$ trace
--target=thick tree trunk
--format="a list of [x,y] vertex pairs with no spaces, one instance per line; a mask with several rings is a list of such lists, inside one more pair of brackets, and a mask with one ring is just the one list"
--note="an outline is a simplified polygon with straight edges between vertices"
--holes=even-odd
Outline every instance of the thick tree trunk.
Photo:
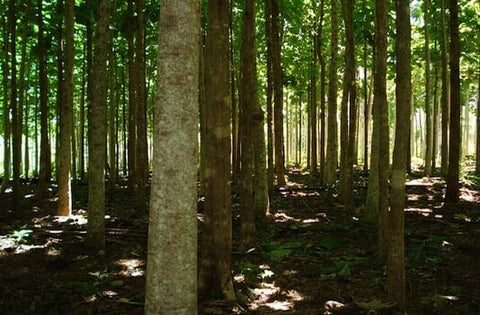
[[60,107],[60,142],[59,146],[60,150],[58,154],[59,158],[59,168],[58,172],[59,186],[59,200],[57,214],[63,216],[68,216],[71,214],[72,206],[71,183],[71,148],[72,143],[71,139],[72,127],[73,97],[73,93],[74,83],[73,79],[74,63],[74,0],[65,0],[65,38],[66,42],[65,49],[65,80],[63,86],[63,97]]
[[271,10],[272,50],[272,67],[274,95],[274,138],[275,160],[275,167],[278,186],[285,186],[285,165],[284,144],[283,121],[283,85],[282,80],[280,31],[280,23],[279,0],[269,0],[271,3]]
[[209,294],[219,295],[227,300],[234,300],[235,296],[231,274],[232,228],[231,193],[231,162],[228,158],[231,154],[231,131],[230,127],[231,109],[229,54],[229,4],[227,0],[208,1],[205,65],[205,87],[206,103],[204,116],[205,122],[204,148],[205,152],[205,189],[204,227],[200,251],[200,262],[199,289]]
[[460,54],[459,31],[458,8],[458,0],[449,0],[450,22],[450,110],[450,126],[449,149],[449,163],[447,180],[446,201],[454,203],[459,201],[459,174],[460,142],[460,71],[459,66]]
[[449,156],[449,120],[450,114],[449,91],[448,75],[447,36],[445,10],[445,0],[441,0],[441,33],[442,31],[441,40],[441,63],[442,67],[441,76],[441,113],[442,136],[441,145],[441,172],[442,176],[446,177],[448,172]]
[[[157,96],[155,103],[155,110],[153,176],[150,210],[145,312],[149,315],[158,314],[197,314],[197,215],[196,211],[197,195],[198,120],[198,79],[200,47],[199,43],[200,23],[200,2],[195,0],[185,1],[161,1],[159,33],[159,46]],[[182,168],[178,168],[178,161],[182,161]]]
[[44,35],[44,28],[42,0],[38,0],[38,12],[37,16],[38,26],[38,47],[39,69],[40,104],[40,161],[39,182],[37,195],[38,199],[42,199],[45,195],[50,181],[50,161],[51,163],[50,155],[50,151],[48,119],[49,112],[48,105],[48,82],[46,56],[46,45]]
[[425,54],[425,102],[426,124],[425,122],[426,130],[426,138],[425,157],[424,161],[425,169],[425,175],[428,176],[432,175],[432,166],[433,144],[433,128],[432,105],[430,99],[430,59],[429,36],[429,0],[424,0],[424,22],[425,40],[424,44]]
[[336,172],[338,160],[338,144],[337,109],[337,82],[338,78],[337,74],[338,52],[338,34],[339,30],[338,15],[338,0],[331,0],[331,30],[330,53],[329,83],[328,94],[328,130],[326,159],[325,184],[331,186],[336,184]]
[[411,53],[410,46],[411,39],[410,12],[408,0],[396,0],[396,54],[397,58],[396,69],[396,119],[395,142],[393,156],[393,169],[391,181],[392,187],[392,193],[390,197],[390,211],[388,217],[388,230],[390,234],[390,242],[388,250],[387,275],[387,294],[389,300],[397,303],[402,308],[406,307],[405,257],[404,212],[406,191],[405,186],[406,164],[407,160],[408,136],[410,125],[411,99]]
[[255,114],[257,98],[257,86],[255,56],[255,2],[252,0],[246,0],[242,28],[242,42],[240,54],[240,65],[241,73],[239,98],[241,111],[240,113],[242,130],[241,145],[242,150],[241,155],[241,181],[240,204],[241,226],[241,235],[242,249],[246,250],[253,246],[255,239],[255,219],[256,215],[254,205],[255,151],[256,137],[255,128]]
[[237,98],[237,87],[236,76],[235,53],[234,40],[233,17],[233,9],[234,5],[232,1],[230,1],[229,7],[229,34],[230,52],[229,50],[230,58],[230,88],[231,96],[232,136],[232,176],[233,180],[237,180],[239,176],[240,170],[240,150],[239,127],[239,108]]
[[107,146],[106,137],[106,121],[107,81],[103,77],[107,70],[107,62],[109,49],[109,33],[110,11],[111,1],[107,0],[99,0],[97,9],[96,18],[97,25],[96,30],[93,66],[92,91],[92,102],[89,107],[88,116],[89,125],[88,126],[89,149],[88,166],[88,213],[87,236],[86,240],[87,246],[93,249],[102,249],[105,245],[105,173],[106,151]]

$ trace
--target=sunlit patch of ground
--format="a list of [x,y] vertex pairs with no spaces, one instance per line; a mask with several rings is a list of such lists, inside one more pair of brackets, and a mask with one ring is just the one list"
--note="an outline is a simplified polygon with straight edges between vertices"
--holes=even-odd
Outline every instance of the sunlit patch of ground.
[[145,264],[143,260],[137,259],[121,259],[116,262],[116,264],[122,267],[122,271],[119,272],[120,275],[127,277],[138,277],[143,276],[145,272],[144,267]]

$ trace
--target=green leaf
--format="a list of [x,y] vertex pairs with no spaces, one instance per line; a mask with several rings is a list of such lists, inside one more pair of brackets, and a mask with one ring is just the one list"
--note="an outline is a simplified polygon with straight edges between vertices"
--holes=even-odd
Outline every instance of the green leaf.
[[345,242],[342,240],[338,238],[334,237],[329,237],[320,241],[320,242],[318,245],[327,249],[331,249],[338,248],[345,246]]

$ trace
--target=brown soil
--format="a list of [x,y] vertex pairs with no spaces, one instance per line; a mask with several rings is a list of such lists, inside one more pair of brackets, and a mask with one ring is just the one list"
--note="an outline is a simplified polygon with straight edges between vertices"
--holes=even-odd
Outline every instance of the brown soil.
[[[349,214],[336,200],[336,190],[322,189],[306,175],[291,174],[288,188],[276,191],[271,201],[271,216],[258,226],[258,245],[246,254],[239,252],[239,222],[238,199],[234,196],[234,233],[233,272],[238,300],[234,306],[210,299],[200,299],[200,314],[260,313],[311,314],[359,314],[374,310],[384,315],[401,311],[385,301],[385,268],[377,262],[375,250],[376,238],[375,228],[363,218],[366,189],[361,173],[357,175],[356,212]],[[50,199],[38,201],[28,195],[34,194],[35,184],[25,183],[27,197],[21,209],[10,210],[9,194],[2,195],[0,202],[0,314],[143,314],[147,225],[147,217],[132,218],[133,203],[125,188],[118,186],[107,195],[107,238],[105,251],[93,253],[84,249],[87,186],[77,185],[74,216],[66,221],[55,217],[56,201],[53,191]],[[478,191],[462,188],[462,202],[453,206],[443,205],[444,184],[435,178],[429,179],[418,177],[409,183],[406,215],[408,314],[480,314],[480,241],[480,208]]]

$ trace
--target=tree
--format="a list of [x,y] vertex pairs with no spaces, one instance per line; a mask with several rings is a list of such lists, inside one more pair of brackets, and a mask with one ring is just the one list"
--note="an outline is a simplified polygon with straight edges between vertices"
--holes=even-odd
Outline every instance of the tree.
[[458,202],[459,198],[459,169],[460,147],[460,71],[459,66],[460,54],[459,31],[458,8],[458,0],[449,0],[450,22],[450,124],[449,147],[449,161],[447,181],[446,200],[448,202]]
[[275,167],[278,186],[285,186],[285,180],[284,171],[285,166],[284,145],[283,120],[283,86],[282,79],[281,56],[281,52],[279,22],[280,17],[279,6],[279,0],[267,0],[271,2],[271,18],[272,52],[272,67],[274,95],[274,111],[273,115],[274,123],[274,137]]
[[424,13],[425,49],[425,101],[426,125],[425,123],[426,131],[426,138],[425,161],[425,175],[429,176],[432,175],[433,144],[433,128],[432,105],[430,99],[430,75],[430,53],[429,26],[429,0],[424,0]]
[[386,231],[387,229],[387,216],[389,197],[388,168],[390,163],[389,152],[389,135],[387,93],[386,85],[387,79],[387,44],[388,22],[388,4],[387,0],[376,0],[375,49],[376,47],[375,62],[374,93],[374,106],[376,111],[376,116],[374,116],[374,129],[377,128],[378,132],[378,138],[373,140],[378,140],[378,189],[379,193],[378,198],[378,235],[379,257],[382,262],[386,262],[387,258],[388,235]]
[[480,175],[480,68],[477,70],[479,71],[478,75],[477,100],[477,109],[476,124],[477,128],[476,141],[476,163],[475,172]]
[[446,177],[448,172],[449,156],[449,145],[448,143],[449,137],[448,133],[449,129],[449,125],[450,107],[448,93],[449,93],[448,78],[448,62],[447,35],[445,17],[445,0],[441,0],[441,68],[442,66],[441,75],[441,123],[442,127],[441,146],[441,170],[442,176]]
[[396,55],[397,59],[396,66],[396,119],[395,142],[393,156],[393,168],[391,180],[392,190],[390,198],[390,209],[388,219],[390,238],[388,250],[387,273],[387,291],[388,299],[397,303],[400,307],[405,308],[406,304],[406,293],[405,270],[404,219],[405,197],[406,193],[405,184],[408,139],[410,124],[411,100],[411,32],[409,0],[398,0],[395,2],[396,8]]
[[354,1],[350,0],[342,0],[342,6],[345,25],[346,42],[345,61],[345,70],[344,89],[342,103],[342,143],[341,178],[339,199],[344,203],[350,211],[354,207],[353,184],[353,177],[354,151],[357,143],[356,138],[356,117],[357,113],[356,98],[356,85],[355,78],[356,74],[355,59],[354,24],[353,14],[354,10]]
[[331,30],[330,53],[329,81],[328,92],[328,108],[327,147],[326,156],[325,183],[328,185],[334,185],[336,182],[336,172],[338,160],[338,144],[337,109],[337,84],[338,76],[337,78],[338,38],[339,27],[338,18],[338,4],[337,0],[331,0]]
[[267,120],[267,164],[268,162],[267,171],[267,177],[269,192],[273,191],[274,183],[274,147],[273,124],[272,126],[273,118],[273,85],[274,87],[273,78],[273,46],[272,23],[272,0],[265,0],[265,23],[266,45],[266,67],[267,77],[266,98]]
[[229,35],[229,4],[227,0],[208,1],[205,65],[205,86],[206,102],[204,118],[205,130],[204,140],[205,160],[205,189],[204,228],[200,251],[199,289],[210,294],[219,295],[228,300],[235,300],[231,271],[232,233],[231,190],[231,162],[227,157],[231,155],[230,102]]
[[37,16],[38,28],[38,47],[39,69],[40,106],[40,134],[41,132],[40,141],[40,165],[39,180],[37,196],[40,199],[45,196],[51,176],[51,167],[50,146],[48,134],[49,134],[48,121],[48,80],[47,71],[46,48],[44,33],[44,28],[42,0],[38,0],[38,12]]
[[[159,44],[157,94],[154,105],[155,109],[153,175],[150,209],[149,234],[145,313],[150,314],[197,314],[197,309],[197,227],[196,205],[197,201],[198,114],[199,98],[198,92],[199,62],[200,2],[195,0],[179,1],[165,1],[161,2],[159,30]],[[178,160],[183,162],[182,168],[178,168]]]
[[112,2],[109,0],[99,0],[96,15],[96,30],[94,46],[94,51],[92,75],[92,101],[88,113],[88,143],[89,147],[88,166],[88,213],[87,236],[86,241],[88,246],[93,249],[102,249],[105,245],[105,180],[106,146],[107,146],[106,135],[107,130],[106,126],[107,82],[102,76],[107,72],[107,61],[109,50],[109,29],[111,6]]
[[254,244],[255,230],[255,219],[256,215],[254,205],[254,187],[255,165],[255,127],[256,93],[257,86],[256,81],[255,50],[255,2],[252,0],[246,0],[242,26],[242,40],[240,56],[241,61],[240,66],[241,71],[239,96],[240,108],[240,114],[242,134],[241,141],[241,180],[240,203],[241,229],[241,236],[242,248],[245,250]]
[[66,41],[65,52],[65,81],[63,85],[64,90],[63,93],[64,98],[60,106],[60,143],[58,179],[59,194],[58,215],[67,216],[71,214],[72,203],[71,184],[71,144],[73,101],[73,81],[74,59],[74,0],[65,0],[65,37]]

